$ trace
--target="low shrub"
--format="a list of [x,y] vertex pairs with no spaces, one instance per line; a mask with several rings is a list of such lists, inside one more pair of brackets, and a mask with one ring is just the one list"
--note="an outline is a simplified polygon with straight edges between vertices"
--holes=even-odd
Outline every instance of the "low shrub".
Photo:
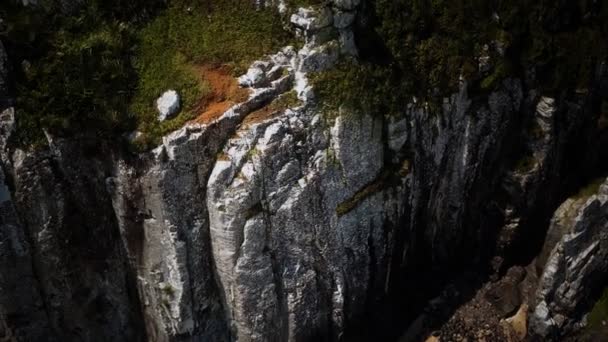
[[[291,36],[284,30],[280,19],[272,9],[257,9],[251,0],[231,1],[174,0],[165,5],[163,1],[90,0],[82,7],[66,13],[59,3],[54,1],[43,2],[39,7],[25,7],[9,2],[0,6],[0,17],[5,18],[5,27],[0,33],[13,62],[18,131],[15,137],[21,145],[30,145],[44,142],[43,129],[59,135],[82,134],[115,137],[135,129],[143,131],[148,146],[157,143],[161,135],[177,128],[196,115],[193,111],[198,101],[208,93],[209,87],[197,71],[197,66],[204,64],[229,64],[236,73],[243,72],[253,60],[290,42]],[[182,113],[172,120],[160,124],[156,119],[155,99],[165,90],[176,89],[182,97]]]

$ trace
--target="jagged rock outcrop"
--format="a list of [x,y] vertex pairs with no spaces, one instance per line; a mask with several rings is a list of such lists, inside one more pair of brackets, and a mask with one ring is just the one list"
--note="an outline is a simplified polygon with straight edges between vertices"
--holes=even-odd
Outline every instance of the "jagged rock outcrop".
[[410,226],[412,230],[410,242],[412,253],[422,253],[414,259],[423,258],[437,264],[447,264],[456,260],[458,255],[463,252],[463,246],[467,245],[471,252],[481,249],[483,242],[489,236],[482,236],[490,232],[477,229],[476,224],[480,224],[480,217],[483,213],[481,206],[497,177],[497,167],[507,147],[509,135],[513,128],[515,118],[521,109],[523,95],[520,82],[513,80],[507,80],[487,98],[487,102],[474,104],[468,95],[466,85],[462,85],[460,93],[444,101],[443,110],[436,115],[432,115],[422,106],[413,106],[408,115],[411,121],[412,129],[408,135],[411,141],[411,150],[414,156],[413,181],[412,187],[416,189],[411,198],[412,212]]
[[210,230],[217,271],[238,341],[301,340],[342,335],[345,322],[363,312],[369,294],[383,289],[388,273],[386,262],[390,253],[392,241],[387,240],[402,214],[405,193],[404,178],[392,185],[384,176],[382,123],[368,116],[347,121],[339,117],[331,128],[326,126],[318,113],[300,108],[289,110],[275,119],[252,124],[231,138],[224,149],[225,158],[217,163],[208,182],[207,201],[210,217]]
[[[164,138],[163,143],[141,164],[120,163],[115,177],[111,179],[114,206],[129,258],[137,269],[138,284],[148,336],[152,340],[166,341],[195,339],[223,341],[236,338],[243,341],[298,340],[316,336],[338,336],[344,332],[344,315],[355,316],[362,311],[361,307],[344,310],[344,287],[364,298],[370,287],[369,275],[387,268],[381,261],[387,254],[381,231],[388,216],[396,223],[398,206],[387,207],[376,197],[374,226],[361,223],[365,243],[374,236],[377,241],[355,257],[370,259],[370,249],[375,248],[377,263],[369,265],[362,284],[337,272],[331,260],[345,248],[322,235],[333,235],[340,222],[330,223],[338,215],[336,207],[377,179],[383,166],[382,124],[369,125],[373,120],[369,117],[345,132],[345,124],[337,126],[336,131],[348,145],[341,150],[360,145],[363,150],[340,152],[340,144],[334,154],[341,157],[346,169],[369,173],[366,177],[356,174],[348,176],[341,175],[336,165],[328,171],[323,165],[329,163],[331,129],[312,105],[312,95],[304,73],[330,67],[338,56],[329,57],[324,51],[338,43],[313,40],[298,52],[289,47],[256,63],[240,79],[241,84],[252,88],[252,94],[246,102],[237,105],[212,122],[188,125]],[[256,112],[293,88],[303,105],[280,110],[260,119]],[[326,186],[343,187],[350,176],[352,191],[333,191],[331,200],[326,200],[322,191]],[[348,210],[354,209],[369,196],[379,196],[384,193],[375,187],[373,192],[357,197]],[[363,267],[360,261],[343,261],[355,270]],[[272,205],[273,218],[262,215],[268,205]],[[393,196],[403,193],[392,189],[389,193]],[[370,164],[372,156],[375,167],[359,167]],[[267,163],[273,166],[261,173]],[[377,143],[370,145],[370,136]],[[364,218],[371,213],[363,210]],[[265,154],[270,160],[260,160]],[[275,152],[267,155],[262,150]]]
[[0,170],[0,211],[2,219],[0,226],[0,262],[2,269],[0,276],[0,303],[2,303],[2,311],[0,315],[0,338],[7,340],[31,341],[36,340],[41,340],[46,337],[50,329],[48,320],[39,290],[39,284],[33,268],[31,248],[14,206],[10,190],[7,186],[4,173]]
[[568,199],[555,213],[549,229],[541,257],[538,262],[543,269],[535,299],[536,303],[531,320],[531,328],[534,333],[546,339],[557,340],[580,327],[579,323],[583,314],[589,310],[590,296],[598,292],[603,286],[603,282],[608,271],[608,180],[604,180],[593,194],[581,194],[579,198]]
[[5,50],[4,45],[0,41],[0,108],[6,106],[9,99],[8,88],[8,57]]
[[[593,91],[577,98],[545,96],[510,77],[482,96],[470,93],[466,83],[437,109],[415,99],[404,105],[403,117],[380,117],[343,108],[327,113],[308,82],[308,74],[330,68],[344,55],[357,56],[353,32],[359,0],[339,0],[296,11],[289,19],[306,44],[299,50],[289,47],[254,63],[238,82],[251,90],[250,97],[211,121],[190,123],[163,138],[162,144],[152,151],[133,156],[97,141],[55,138],[47,134],[48,146],[32,152],[10,146],[9,137],[14,128],[14,110],[8,107],[0,116],[2,169],[0,175],[0,336],[18,340],[99,341],[267,341],[348,340],[353,331],[367,330],[394,338],[395,331],[383,331],[373,324],[392,318],[387,307],[415,309],[453,273],[483,264],[492,257],[513,262],[513,254],[530,235],[532,241],[545,232],[541,223],[568,191],[558,185],[574,183],[575,170],[563,167],[574,159],[585,166],[594,158],[573,147],[592,146],[597,116],[588,115],[598,95]],[[606,184],[587,201],[569,201],[557,212],[539,262],[543,269],[531,329],[546,337],[557,327],[574,323],[595,276],[605,275]],[[524,313],[518,288],[526,272],[517,268],[501,281],[486,286],[488,292],[510,292],[495,304],[496,322],[517,311],[515,333],[521,336]],[[298,101],[277,109],[271,105],[291,97]],[[3,79],[3,50],[0,44],[0,98]]]
[[[48,339],[94,341],[102,337],[115,340],[137,340],[143,335],[138,314],[138,300],[133,288],[133,275],[129,269],[105,182],[111,170],[100,160],[88,157],[101,152],[93,142],[80,142],[84,148],[74,143],[51,140],[49,152],[28,153],[18,150],[13,154],[11,173],[15,207],[24,227],[21,244],[27,246],[35,279],[29,284],[35,284],[40,298],[37,302],[42,308],[45,317],[28,317],[21,323],[42,324],[47,320],[49,329],[40,333]],[[22,277],[31,277],[27,267],[18,270]]]
[[214,281],[213,257],[210,251],[210,244],[207,209],[205,202],[206,181],[215,162],[215,158],[228,136],[244,116],[284,90],[291,81],[291,76],[285,76],[273,83],[272,87],[260,90],[246,102],[235,106],[217,120],[208,124],[188,126],[166,137],[162,145],[154,151],[146,166],[119,164],[117,178],[111,180],[116,188],[114,204],[130,257],[138,267],[139,286],[150,337],[161,341],[182,335],[215,340],[225,340],[227,336],[222,311]]

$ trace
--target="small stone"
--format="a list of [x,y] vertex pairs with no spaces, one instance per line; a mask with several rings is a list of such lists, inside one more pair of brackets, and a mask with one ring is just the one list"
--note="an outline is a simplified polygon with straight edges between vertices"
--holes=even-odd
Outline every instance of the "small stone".
[[157,109],[159,113],[158,118],[159,121],[164,121],[170,118],[180,111],[180,97],[175,90],[168,90],[161,95],[156,101]]

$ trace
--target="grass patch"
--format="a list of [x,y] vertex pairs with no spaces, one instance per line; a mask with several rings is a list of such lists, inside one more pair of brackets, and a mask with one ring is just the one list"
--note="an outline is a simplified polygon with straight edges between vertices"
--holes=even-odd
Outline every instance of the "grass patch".
[[[403,96],[407,92],[402,92],[400,86],[396,86],[396,74],[391,73],[391,70],[368,63],[359,63],[351,59],[344,59],[338,65],[331,69],[310,75],[310,80],[318,97],[326,108],[326,112],[333,113],[341,106],[357,110],[357,112],[378,113],[395,113],[410,99]],[[401,85],[406,86],[407,82]]]
[[[200,65],[228,65],[235,75],[243,73],[254,60],[281,47],[290,40],[290,36],[283,30],[280,20],[271,9],[257,10],[250,2],[243,2],[238,6],[228,1],[215,3],[213,7],[177,4],[171,6],[143,28],[138,34],[140,45],[137,51],[134,64],[139,76],[138,86],[130,108],[139,118],[139,128],[146,136],[148,144],[155,145],[163,135],[182,126],[186,122],[193,119],[200,113],[196,111],[200,101],[209,96],[212,90],[204,78],[197,70]],[[183,110],[175,119],[160,123],[156,119],[155,99],[166,89],[176,89],[181,96]]]
[[480,84],[480,88],[485,91],[490,91],[493,89],[495,89],[498,84],[512,73],[509,69],[507,62],[501,61],[498,65],[494,67],[493,72],[488,76],[483,79]]
[[276,114],[289,108],[295,108],[303,103],[297,98],[297,94],[295,90],[293,90],[288,92],[281,95],[270,103],[264,107],[251,113],[246,116],[242,123],[245,126],[260,122],[273,117]]
[[[7,46],[14,64],[17,119],[18,131],[16,136],[21,145],[30,145],[45,141],[41,130],[46,129],[57,135],[92,134],[101,137],[115,137],[135,129],[145,133],[137,144],[144,149],[159,142],[161,136],[177,128],[197,116],[197,106],[212,90],[200,73],[200,65],[226,65],[236,74],[242,73],[252,61],[289,43],[292,37],[283,28],[283,22],[273,9],[257,9],[251,1],[201,1],[173,0],[166,5],[161,1],[90,0],[80,9],[70,15],[62,14],[58,2],[50,1],[39,7],[25,7],[10,3],[0,8],[0,15],[7,19],[5,28],[0,34]],[[156,99],[167,89],[178,90],[182,100],[182,112],[175,118],[162,123],[157,122]]]
[[275,111],[284,110],[290,108],[294,108],[298,106],[302,105],[302,101],[298,100],[297,93],[294,89],[281,95],[270,104],[270,110]]

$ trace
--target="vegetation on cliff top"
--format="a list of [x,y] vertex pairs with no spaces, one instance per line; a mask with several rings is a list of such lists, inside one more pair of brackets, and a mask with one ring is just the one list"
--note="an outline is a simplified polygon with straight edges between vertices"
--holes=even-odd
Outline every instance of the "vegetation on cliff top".
[[[290,38],[273,10],[257,10],[249,0],[233,1],[173,0],[167,5],[161,0],[146,1],[92,0],[74,14],[62,15],[55,1],[50,0],[35,9],[4,2],[0,7],[0,14],[5,20],[0,36],[11,54],[16,91],[18,124],[17,138],[23,145],[42,141],[43,127],[57,134],[91,132],[103,136],[116,136],[134,129],[143,130],[148,145],[156,143],[159,137],[196,116],[197,103],[210,89],[198,71],[201,64],[228,63],[238,72],[254,59],[287,43]],[[606,58],[608,44],[604,38],[608,33],[608,4],[592,0],[556,1],[504,0],[492,2],[477,0],[372,0],[365,2],[356,36],[361,55],[358,62],[344,60],[337,68],[312,76],[320,97],[326,102],[335,106],[343,104],[369,112],[387,114],[403,113],[405,104],[414,96],[430,103],[440,103],[443,97],[457,90],[461,76],[468,81],[472,94],[480,94],[493,89],[507,76],[519,76],[547,94],[585,89],[598,62]],[[157,122],[154,101],[163,91],[172,88],[182,95],[184,109],[178,117],[163,123]],[[319,0],[291,0],[288,4],[315,4]],[[487,70],[480,70],[480,60],[488,58]]]
[[[591,0],[563,1],[502,0],[493,2],[477,0],[370,0],[364,10],[366,27],[360,27],[357,33],[357,43],[361,53],[360,64],[347,60],[336,70],[321,73],[314,78],[320,96],[334,105],[343,104],[381,114],[402,113],[404,105],[414,96],[432,103],[441,103],[442,98],[457,90],[461,76],[468,81],[471,95],[481,94],[494,89],[505,77],[516,76],[526,80],[530,86],[538,87],[547,95],[586,89],[597,64],[607,58],[608,42],[605,38],[608,33],[608,4]],[[487,67],[480,68],[484,60],[488,60]]]
[[[241,72],[253,60],[286,44],[290,38],[275,12],[269,9],[256,9],[251,1],[233,2],[229,1],[175,0],[164,6],[164,1],[110,1],[92,0],[75,13],[61,14],[58,2],[48,1],[35,8],[12,4],[0,5],[0,17],[5,18],[6,24],[0,36],[7,46],[13,62],[18,128],[16,137],[23,146],[43,142],[42,128],[57,134],[89,133],[114,137],[134,129],[143,130],[149,144],[157,142],[159,137],[196,116],[195,109],[198,102],[210,89],[198,71],[200,65],[228,64],[236,72]],[[178,117],[160,124],[156,119],[155,99],[166,89],[175,89],[181,94],[183,111]]]
[[[250,1],[238,6],[228,1],[213,3],[213,8],[199,4],[174,4],[168,8],[137,32],[139,46],[134,59],[134,66],[138,76],[138,86],[131,103],[130,111],[139,115],[139,129],[147,135],[152,144],[158,143],[157,138],[181,126],[187,121],[197,116],[198,103],[207,96],[210,90],[209,86],[199,72],[197,66],[206,65],[228,65],[235,75],[244,73],[251,62],[265,54],[275,51],[287,43],[290,38],[288,34],[282,27],[280,20],[272,10],[256,10]],[[161,123],[156,120],[157,113],[153,101],[166,89],[175,89],[182,95],[183,112],[174,119]]]

